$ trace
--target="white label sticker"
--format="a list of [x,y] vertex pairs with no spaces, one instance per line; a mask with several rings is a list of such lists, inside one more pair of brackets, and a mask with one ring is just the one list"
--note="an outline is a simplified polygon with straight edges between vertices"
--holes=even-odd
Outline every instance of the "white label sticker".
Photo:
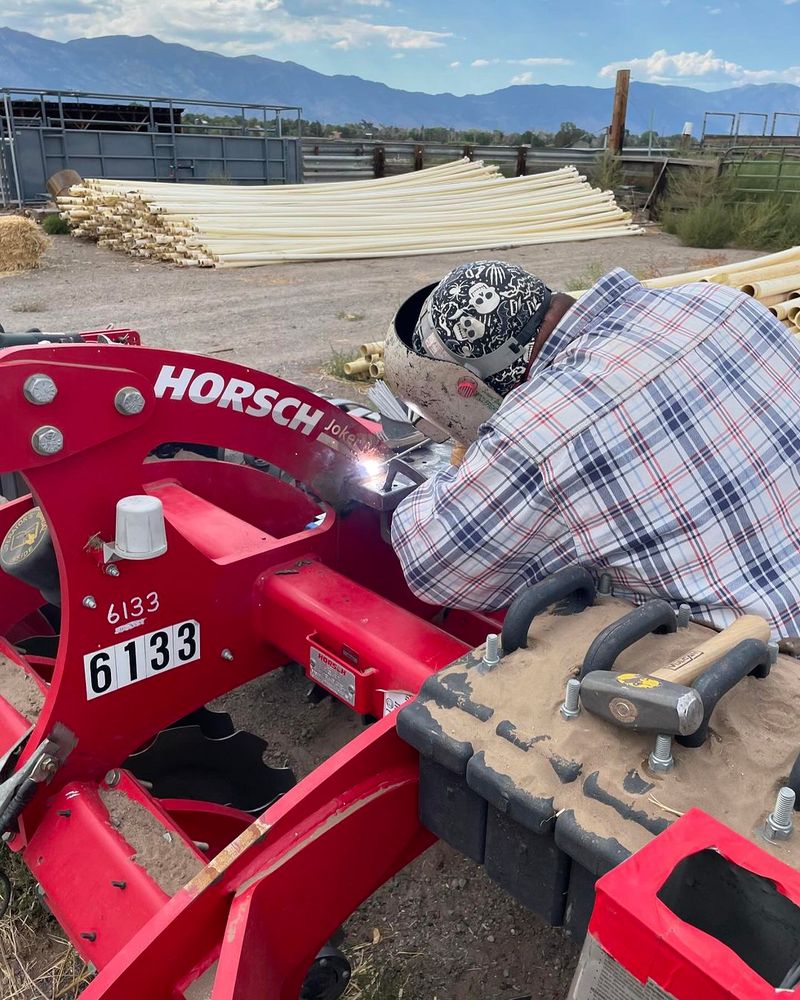
[[384,690],[383,716],[387,715],[407,702],[413,697],[411,693],[399,690]]
[[355,706],[356,692],[356,675],[351,671],[331,657],[312,646],[310,653],[310,674],[313,680],[351,706]]
[[84,656],[85,681],[88,701],[98,697],[165,672],[173,668],[200,659],[200,626],[196,620],[187,620],[119,643]]

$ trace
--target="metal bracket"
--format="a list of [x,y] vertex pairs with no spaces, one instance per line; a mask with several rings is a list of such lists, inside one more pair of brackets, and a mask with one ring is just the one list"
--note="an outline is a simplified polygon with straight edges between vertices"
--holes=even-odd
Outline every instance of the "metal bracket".
[[[50,781],[65,761],[76,744],[76,740],[66,727],[56,723],[53,734],[44,740],[24,765],[0,783],[0,831],[4,836],[16,821],[34,794],[36,786]],[[0,765],[0,774],[5,773],[12,760],[30,735],[31,729],[7,752]]]

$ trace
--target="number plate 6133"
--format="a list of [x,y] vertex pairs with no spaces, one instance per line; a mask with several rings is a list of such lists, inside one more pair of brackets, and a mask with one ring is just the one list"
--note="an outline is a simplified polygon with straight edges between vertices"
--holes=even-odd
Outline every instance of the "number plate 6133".
[[169,670],[197,660],[200,656],[200,626],[196,620],[187,620],[135,637],[84,656],[84,664],[87,699],[93,699],[130,685],[159,675]]

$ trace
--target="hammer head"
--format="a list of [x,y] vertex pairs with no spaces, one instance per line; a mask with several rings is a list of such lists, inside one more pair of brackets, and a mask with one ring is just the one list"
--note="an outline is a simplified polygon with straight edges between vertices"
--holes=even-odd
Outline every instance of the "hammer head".
[[623,728],[638,732],[649,732],[667,735],[692,735],[699,727],[704,717],[704,707],[701,697],[694,689],[650,676],[597,670],[590,673],[581,682],[580,695],[583,706],[589,711]]

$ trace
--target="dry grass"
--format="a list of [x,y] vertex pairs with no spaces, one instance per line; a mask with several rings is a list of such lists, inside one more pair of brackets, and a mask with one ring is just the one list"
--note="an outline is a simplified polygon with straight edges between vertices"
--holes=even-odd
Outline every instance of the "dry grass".
[[18,856],[5,849],[2,853],[3,864],[14,887],[14,891],[8,912],[0,921],[0,997],[4,1000],[75,1000],[91,978],[89,970],[67,941],[58,925],[41,903],[36,883]]
[[410,971],[394,967],[384,952],[376,963],[372,942],[347,949],[352,968],[351,978],[344,996],[344,1000],[412,1000],[413,995],[409,986]]
[[34,313],[46,311],[46,306],[42,301],[36,300],[24,300],[11,306],[11,311],[17,313]]
[[50,243],[39,226],[31,220],[22,216],[10,215],[0,217],[0,272],[9,272],[32,269],[39,266],[43,253]]
[[372,381],[367,373],[352,375],[346,374],[344,367],[347,363],[357,360],[361,357],[358,347],[339,349],[335,348],[331,345],[329,358],[322,368],[322,374],[350,383],[357,382],[367,383]]
[[[565,290],[569,292],[588,289],[603,277],[610,269],[597,262],[590,262],[585,269],[566,282]],[[629,273],[640,280],[646,280],[661,277],[661,271],[652,264],[645,264],[638,267],[629,269]]]

